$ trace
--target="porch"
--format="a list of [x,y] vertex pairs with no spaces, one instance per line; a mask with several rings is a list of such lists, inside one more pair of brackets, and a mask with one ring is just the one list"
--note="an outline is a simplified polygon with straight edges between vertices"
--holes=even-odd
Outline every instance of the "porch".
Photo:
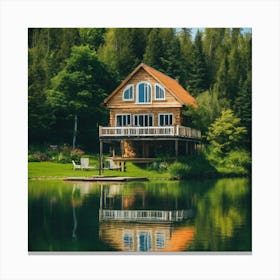
[[179,125],[173,126],[136,126],[138,127],[130,126],[106,127],[99,126],[99,142],[100,146],[99,148],[100,152],[99,157],[99,174],[102,174],[103,164],[103,156],[104,144],[108,144],[110,148],[109,154],[111,155],[111,159],[120,167],[118,170],[125,171],[125,161],[142,162],[151,162],[161,154],[169,155],[170,158],[176,158],[180,155],[187,155],[195,153],[201,144],[201,131],[192,128]]

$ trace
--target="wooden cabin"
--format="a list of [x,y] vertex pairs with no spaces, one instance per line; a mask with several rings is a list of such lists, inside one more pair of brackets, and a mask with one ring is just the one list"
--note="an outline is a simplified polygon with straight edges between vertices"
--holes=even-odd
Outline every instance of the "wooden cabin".
[[103,143],[110,143],[111,149],[112,157],[139,160],[156,158],[161,155],[168,155],[174,157],[183,154],[188,154],[193,153],[200,142],[201,134],[199,130],[188,127],[188,119],[183,115],[183,111],[187,106],[197,107],[195,100],[177,81],[147,65],[141,63],[104,101],[105,105],[110,109],[110,118],[108,127],[99,127],[100,148],[102,151]]

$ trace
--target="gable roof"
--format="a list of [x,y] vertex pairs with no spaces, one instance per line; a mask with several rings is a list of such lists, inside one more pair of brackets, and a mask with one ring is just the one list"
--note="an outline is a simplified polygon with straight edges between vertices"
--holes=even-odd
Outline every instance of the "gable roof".
[[191,105],[196,108],[198,106],[195,101],[195,98],[190,95],[176,80],[162,73],[147,65],[143,63],[142,63],[136,67],[133,72],[129,74],[125,80],[110,94],[104,101],[105,104],[109,102],[109,101],[119,90],[122,87],[142,68],[155,79],[166,88],[167,88],[176,99],[177,101],[183,105]]

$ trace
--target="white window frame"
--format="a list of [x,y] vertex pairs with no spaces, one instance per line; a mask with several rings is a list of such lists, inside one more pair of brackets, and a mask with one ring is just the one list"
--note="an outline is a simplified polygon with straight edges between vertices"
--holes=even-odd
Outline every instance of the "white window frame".
[[[122,100],[125,101],[133,101],[134,99],[134,88],[133,84],[130,84],[126,86],[123,91]],[[126,90],[130,90],[128,89],[132,88],[132,98],[127,98],[129,99],[124,98],[124,97]]]
[[[132,118],[131,114],[130,114],[124,113],[126,114],[116,114],[115,117],[115,126],[118,127],[124,127],[131,126],[132,121],[131,117]],[[127,116],[130,116],[130,124],[128,124],[125,126],[121,125],[123,126],[118,126],[117,123],[117,118],[118,116],[122,116],[122,119],[125,115],[126,117],[126,122],[127,120]],[[123,123],[123,118],[122,121]]]
[[[158,126],[170,126],[174,125],[174,114],[172,113],[158,113]],[[160,122],[160,116],[162,115],[164,116],[169,115],[167,116],[172,116],[172,124],[167,124],[161,125]],[[164,119],[165,121],[165,118]]]
[[[140,81],[142,82],[137,83],[136,94],[136,104],[151,104],[152,102],[152,88],[151,84],[145,81]],[[139,102],[139,88],[140,84],[143,84],[141,83],[148,85],[150,88],[150,102]]]
[[[144,126],[140,126],[137,124],[135,124],[135,116],[137,117],[141,116],[145,117],[143,116],[152,116],[152,124],[151,126],[154,126],[154,114],[150,113],[145,113],[143,114],[133,114],[133,123],[132,121],[133,125],[133,126],[138,127],[148,127],[146,126],[150,127],[150,125],[149,124]],[[139,118],[138,121],[139,123]]]
[[161,249],[165,248],[166,244],[166,235],[165,231],[156,231],[155,234],[155,241],[156,247],[157,249]]
[[[152,231],[148,230],[137,230],[137,251],[145,252],[149,252],[150,251],[153,249],[153,240]],[[147,250],[140,250],[141,247],[140,242],[140,237],[141,235],[144,236],[146,242],[144,244],[144,248]]]
[[[165,90],[163,86],[157,83],[154,85],[154,99],[157,100],[165,100],[166,98],[166,94]],[[158,87],[163,90],[164,97],[162,98],[157,98],[156,95],[156,87]]]

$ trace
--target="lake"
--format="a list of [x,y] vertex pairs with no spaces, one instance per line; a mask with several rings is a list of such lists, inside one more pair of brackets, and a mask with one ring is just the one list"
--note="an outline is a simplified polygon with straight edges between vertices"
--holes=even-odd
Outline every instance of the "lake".
[[251,183],[249,179],[243,178],[231,178],[229,179],[185,181],[158,181],[104,184],[88,182],[79,183],[48,180],[29,180],[28,191],[28,248],[30,252],[34,251],[67,252],[71,251],[86,252],[116,251],[131,252],[181,252],[185,251],[208,252],[242,252],[251,251],[252,246],[251,227],[252,214],[251,205]]

